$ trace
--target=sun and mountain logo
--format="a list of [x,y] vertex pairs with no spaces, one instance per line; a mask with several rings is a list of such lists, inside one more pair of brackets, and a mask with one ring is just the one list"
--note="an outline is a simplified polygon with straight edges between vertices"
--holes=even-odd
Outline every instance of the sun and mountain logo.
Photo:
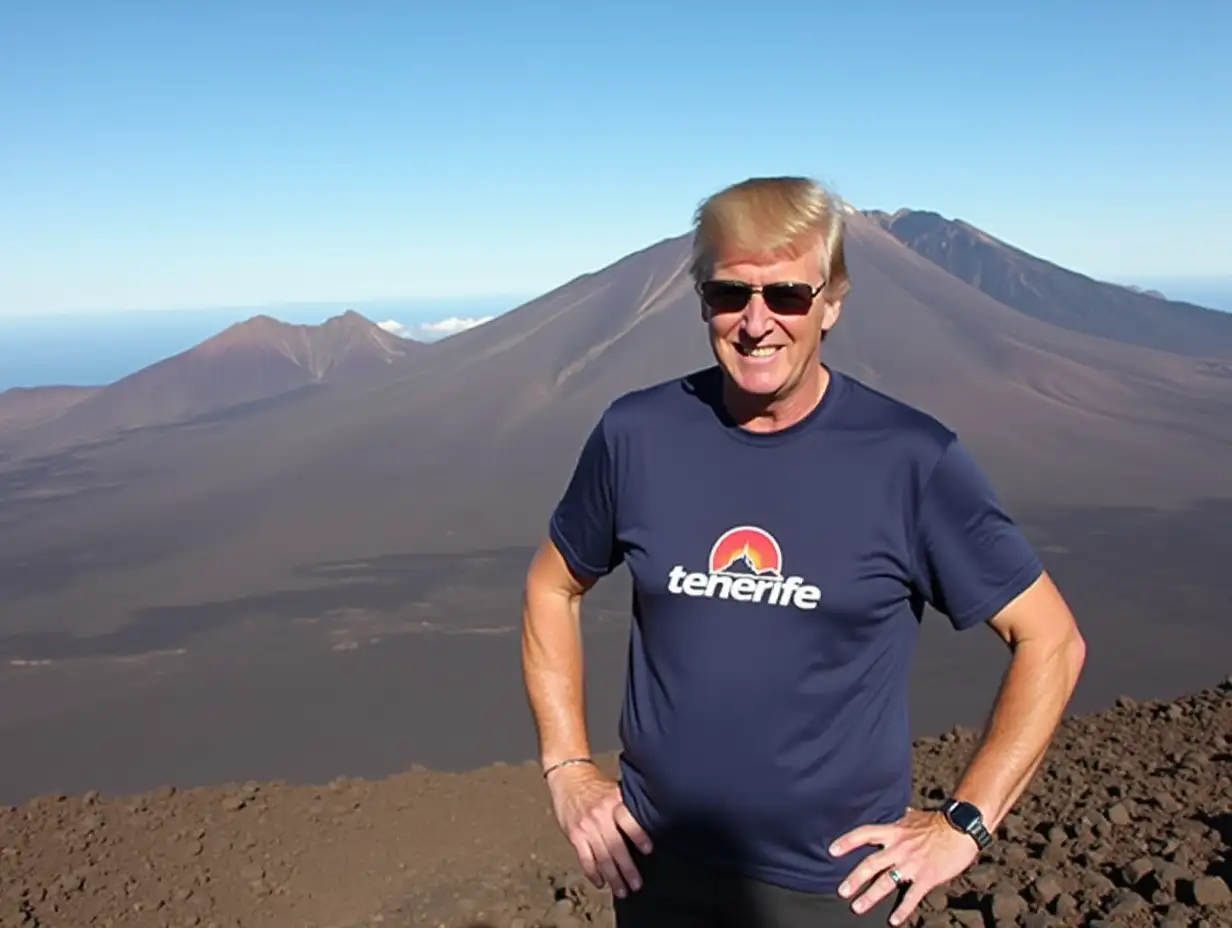
[[668,592],[679,595],[794,607],[807,610],[815,609],[821,597],[821,588],[805,582],[802,576],[784,576],[782,550],[774,536],[759,527],[746,525],[729,529],[716,540],[710,550],[706,571],[690,571],[682,565],[675,565],[669,573]]

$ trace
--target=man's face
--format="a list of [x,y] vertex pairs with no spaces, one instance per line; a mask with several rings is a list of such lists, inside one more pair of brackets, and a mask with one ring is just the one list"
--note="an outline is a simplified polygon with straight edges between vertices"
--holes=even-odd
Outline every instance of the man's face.
[[[762,293],[754,293],[742,309],[715,309],[703,302],[702,312],[708,326],[712,349],[718,362],[738,389],[764,400],[782,398],[792,393],[816,365],[822,330],[834,325],[840,310],[840,303],[825,304],[819,293],[797,311],[773,308]],[[745,255],[720,255],[710,276],[711,280],[741,282],[757,286],[779,283],[807,284],[815,290],[822,284],[821,258],[823,245],[819,245],[796,257]]]

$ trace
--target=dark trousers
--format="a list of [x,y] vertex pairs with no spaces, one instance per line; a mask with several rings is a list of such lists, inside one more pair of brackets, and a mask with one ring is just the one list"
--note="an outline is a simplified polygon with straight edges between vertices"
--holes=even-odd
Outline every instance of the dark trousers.
[[617,928],[834,928],[885,925],[902,892],[891,893],[870,911],[858,915],[850,907],[851,901],[834,894],[806,893],[712,870],[674,854],[659,846],[649,855],[641,855],[634,847],[630,849],[643,882],[642,889],[614,901]]

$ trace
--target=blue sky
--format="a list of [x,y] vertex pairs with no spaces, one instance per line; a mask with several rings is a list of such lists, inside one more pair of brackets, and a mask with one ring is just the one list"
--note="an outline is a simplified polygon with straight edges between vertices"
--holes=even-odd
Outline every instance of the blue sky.
[[495,3],[459,0],[437,3],[106,3],[0,0],[0,314],[378,299],[529,297],[688,227],[693,208],[710,191],[749,174],[807,172],[861,208],[925,207],[963,218],[1039,255],[1096,276],[1149,283],[1180,277],[1231,275],[1232,181],[1227,94],[1232,84],[1232,4],[1072,3],[971,4],[766,2]]

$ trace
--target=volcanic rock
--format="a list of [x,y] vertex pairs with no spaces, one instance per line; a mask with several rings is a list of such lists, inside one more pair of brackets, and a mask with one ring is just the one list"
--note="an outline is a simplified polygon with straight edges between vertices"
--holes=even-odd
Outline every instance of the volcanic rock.
[[[556,825],[536,765],[520,763],[455,774],[417,768],[380,781],[338,780],[321,786],[255,782],[188,789],[171,788],[129,797],[47,795],[0,811],[0,925],[171,926],[346,928],[369,925],[462,928],[589,928],[614,925],[610,895],[587,882]],[[1066,719],[1035,778],[988,847],[965,873],[928,893],[914,923],[927,926],[1232,926],[1232,752],[1232,685],[1231,681],[1168,703],[1122,700],[1104,713]],[[975,734],[954,730],[915,744],[915,803],[928,808],[959,778]],[[607,755],[600,765],[614,775],[615,757]]]

